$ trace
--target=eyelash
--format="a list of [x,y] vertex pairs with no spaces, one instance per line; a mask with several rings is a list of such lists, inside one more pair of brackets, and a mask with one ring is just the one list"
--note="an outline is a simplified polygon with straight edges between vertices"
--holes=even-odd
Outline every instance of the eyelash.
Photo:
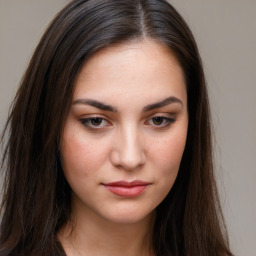
[[155,116],[149,119],[147,122],[148,124],[150,121],[154,122],[153,120],[159,119],[161,120],[161,124],[157,125],[158,124],[153,124],[153,126],[155,126],[157,128],[166,128],[170,126],[170,125],[176,121],[176,119],[175,118],[171,118],[164,116],[158,115],[156,116]]
[[90,118],[85,118],[80,120],[83,126],[84,126],[90,129],[98,129],[103,128],[106,126],[94,125],[91,123],[89,122],[93,122],[91,121],[98,119],[100,122],[101,125],[102,121],[104,121],[108,123],[110,123],[107,120],[101,117],[92,117]]
[[[93,130],[105,128],[106,126],[110,126],[110,124],[105,118],[99,117],[89,117],[91,118],[86,118],[80,119],[81,124],[87,128]],[[164,116],[158,115],[151,118],[146,121],[147,125],[151,120],[154,123],[154,121],[152,120],[160,119],[161,122],[162,123],[158,125],[156,124],[151,124],[156,128],[166,128],[176,121],[176,118],[171,118]],[[96,120],[100,122],[100,124],[98,125],[93,125],[92,123],[93,119],[94,121]],[[102,122],[107,122],[107,125],[102,125]],[[165,124],[161,124],[163,123]]]

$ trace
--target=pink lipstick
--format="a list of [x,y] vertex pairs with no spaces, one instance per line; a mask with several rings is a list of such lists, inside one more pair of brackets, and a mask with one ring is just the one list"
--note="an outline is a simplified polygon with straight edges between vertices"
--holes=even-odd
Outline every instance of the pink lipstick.
[[114,194],[123,197],[135,197],[140,195],[147,187],[150,183],[138,180],[137,180],[130,182],[124,181],[120,181],[103,184],[105,187],[107,189]]

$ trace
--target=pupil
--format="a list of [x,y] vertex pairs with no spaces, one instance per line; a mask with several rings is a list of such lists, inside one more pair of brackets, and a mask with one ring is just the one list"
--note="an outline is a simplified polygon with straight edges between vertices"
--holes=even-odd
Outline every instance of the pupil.
[[156,117],[153,119],[153,123],[156,125],[161,125],[163,121],[163,118],[161,117]]
[[93,118],[91,121],[92,125],[96,125],[94,126],[99,125],[100,125],[102,121],[102,119],[100,118]]

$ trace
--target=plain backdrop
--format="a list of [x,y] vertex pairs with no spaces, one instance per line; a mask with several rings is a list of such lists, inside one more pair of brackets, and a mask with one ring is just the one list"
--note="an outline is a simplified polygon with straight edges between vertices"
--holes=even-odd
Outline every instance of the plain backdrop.
[[[204,65],[209,89],[215,135],[216,172],[225,216],[230,236],[231,247],[236,256],[256,256],[256,124],[256,0],[169,0],[179,11],[188,23],[196,38]],[[0,130],[4,125],[10,104],[14,96],[21,78],[35,47],[47,25],[56,13],[69,1],[65,0],[0,0]]]

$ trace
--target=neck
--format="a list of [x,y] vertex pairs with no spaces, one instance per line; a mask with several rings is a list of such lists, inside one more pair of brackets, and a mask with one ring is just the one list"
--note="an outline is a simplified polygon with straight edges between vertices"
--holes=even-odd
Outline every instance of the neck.
[[98,216],[91,212],[85,214],[78,211],[73,213],[72,214],[72,219],[59,231],[58,238],[62,245],[67,255],[68,256],[99,255],[110,256],[126,256],[130,255],[139,256],[150,256],[154,255],[151,242],[154,222],[154,213],[135,223],[114,223]]

